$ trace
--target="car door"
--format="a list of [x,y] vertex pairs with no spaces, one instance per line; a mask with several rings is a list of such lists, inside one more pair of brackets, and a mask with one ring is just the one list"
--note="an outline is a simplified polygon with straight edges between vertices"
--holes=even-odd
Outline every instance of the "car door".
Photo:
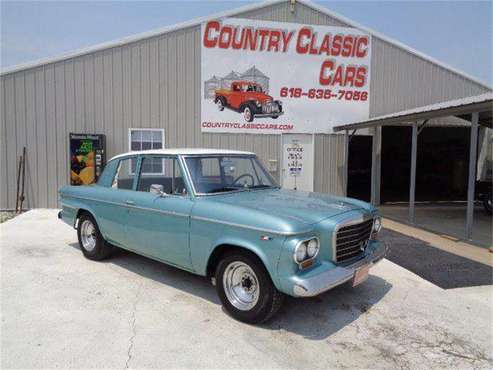
[[99,226],[107,241],[126,248],[128,243],[126,229],[129,211],[129,202],[131,202],[136,184],[137,157],[128,157],[120,159],[116,165],[112,178],[108,183],[98,189],[98,200],[94,205],[96,213],[98,217]]
[[[193,204],[186,187],[179,161],[175,157],[165,156],[147,155],[141,157],[140,172],[135,191],[132,196],[127,226],[127,238],[130,244],[130,248],[150,257],[155,258],[186,269],[192,270],[189,246],[190,215]],[[151,192],[151,188],[157,189],[161,188],[163,192],[161,195]]]
[[230,97],[230,101],[229,103],[233,108],[238,109],[241,103],[243,93],[242,93],[240,84],[232,84],[231,88]]

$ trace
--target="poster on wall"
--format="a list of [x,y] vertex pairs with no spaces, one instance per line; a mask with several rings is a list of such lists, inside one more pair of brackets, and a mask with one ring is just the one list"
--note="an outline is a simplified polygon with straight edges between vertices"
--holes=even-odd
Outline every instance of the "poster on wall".
[[89,185],[95,183],[101,174],[105,159],[105,136],[101,134],[89,134],[69,133],[70,151],[70,185]]
[[257,134],[305,133],[332,133],[332,126],[369,118],[371,38],[367,33],[354,28],[309,25],[230,18],[203,22],[201,32],[201,74],[202,78],[201,125],[202,132],[252,133]]

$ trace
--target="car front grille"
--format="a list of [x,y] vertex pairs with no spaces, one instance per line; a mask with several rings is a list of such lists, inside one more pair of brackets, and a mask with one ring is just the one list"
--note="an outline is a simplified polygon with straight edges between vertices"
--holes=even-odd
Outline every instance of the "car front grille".
[[272,113],[278,113],[279,111],[279,107],[277,103],[271,102],[266,102],[262,107],[262,112],[265,113],[269,114]]
[[337,230],[335,238],[335,262],[342,262],[356,257],[363,253],[366,247],[371,235],[373,224],[373,218],[359,223],[355,223],[345,226],[343,226]]

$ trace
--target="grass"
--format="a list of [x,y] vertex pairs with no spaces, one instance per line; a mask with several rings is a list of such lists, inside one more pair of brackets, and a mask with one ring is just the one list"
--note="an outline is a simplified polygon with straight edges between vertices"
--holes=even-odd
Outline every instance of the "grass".
[[16,216],[16,213],[12,211],[4,211],[0,212],[0,224]]

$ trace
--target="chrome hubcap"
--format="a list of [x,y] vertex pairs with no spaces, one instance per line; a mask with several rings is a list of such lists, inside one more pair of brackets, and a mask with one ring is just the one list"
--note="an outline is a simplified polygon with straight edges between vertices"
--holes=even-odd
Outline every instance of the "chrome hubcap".
[[221,111],[223,109],[223,105],[221,100],[219,99],[216,104],[217,104],[217,108]]
[[91,252],[96,246],[96,232],[95,228],[93,224],[90,220],[84,220],[81,226],[81,233],[80,231],[82,246],[86,251]]
[[252,309],[258,301],[259,297],[259,288],[260,290],[258,279],[253,270],[245,263],[238,261],[234,261],[227,266],[223,275],[223,284],[226,296],[231,304],[236,308],[244,311]]

